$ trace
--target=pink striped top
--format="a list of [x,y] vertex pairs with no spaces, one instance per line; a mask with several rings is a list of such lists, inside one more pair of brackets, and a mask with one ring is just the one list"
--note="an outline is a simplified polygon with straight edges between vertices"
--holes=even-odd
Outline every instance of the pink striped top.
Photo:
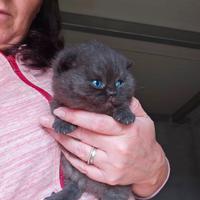
[[[52,191],[58,191],[61,189],[60,185],[59,174],[60,150],[57,144],[41,127],[39,123],[39,117],[50,113],[48,101],[37,91],[25,84],[14,72],[6,58],[2,55],[0,55],[0,133],[0,200],[41,200],[52,193]],[[51,93],[51,72],[40,74],[36,73],[36,70],[28,70],[21,66],[20,67],[21,71],[29,81]]]

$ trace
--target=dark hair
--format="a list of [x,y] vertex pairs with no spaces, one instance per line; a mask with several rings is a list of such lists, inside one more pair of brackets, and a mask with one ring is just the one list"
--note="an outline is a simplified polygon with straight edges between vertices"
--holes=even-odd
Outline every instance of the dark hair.
[[40,69],[45,67],[49,67],[51,59],[52,59],[58,50],[62,49],[64,45],[64,40],[60,35],[61,25],[61,21],[58,0],[43,0],[43,2],[39,12],[36,17],[33,21],[29,31],[23,41],[11,48],[10,53],[19,55],[20,59],[25,66],[32,67]]

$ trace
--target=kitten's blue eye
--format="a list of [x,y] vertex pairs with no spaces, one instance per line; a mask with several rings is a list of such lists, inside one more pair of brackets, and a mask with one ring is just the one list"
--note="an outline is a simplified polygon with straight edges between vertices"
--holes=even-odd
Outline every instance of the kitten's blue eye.
[[115,82],[116,89],[117,88],[118,88],[125,82],[121,80],[119,80]]
[[102,81],[98,80],[94,80],[90,81],[91,85],[95,88],[98,89],[102,89],[106,86],[105,85]]

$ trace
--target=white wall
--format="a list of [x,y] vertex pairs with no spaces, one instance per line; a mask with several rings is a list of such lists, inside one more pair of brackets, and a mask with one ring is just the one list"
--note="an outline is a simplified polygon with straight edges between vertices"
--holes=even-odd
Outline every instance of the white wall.
[[60,6],[61,10],[71,12],[84,14],[97,16],[123,20],[142,23],[163,26],[180,29],[187,30],[196,31],[200,32],[200,0],[60,0]]

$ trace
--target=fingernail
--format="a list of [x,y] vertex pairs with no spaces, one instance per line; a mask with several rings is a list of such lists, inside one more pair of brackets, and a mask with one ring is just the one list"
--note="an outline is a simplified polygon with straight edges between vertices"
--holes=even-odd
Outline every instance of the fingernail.
[[63,118],[65,117],[65,112],[59,109],[56,109],[52,112],[57,116]]
[[50,121],[48,117],[42,116],[42,118],[41,116],[39,120],[42,125],[48,125]]

